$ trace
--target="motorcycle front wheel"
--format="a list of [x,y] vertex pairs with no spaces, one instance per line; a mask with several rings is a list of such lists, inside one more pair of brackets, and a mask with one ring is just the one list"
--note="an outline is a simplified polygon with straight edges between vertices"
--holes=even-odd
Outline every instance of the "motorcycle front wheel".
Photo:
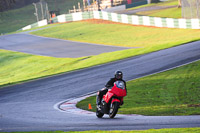
[[111,103],[109,112],[109,116],[110,118],[114,118],[118,111],[118,110],[120,103],[118,102],[115,102]]
[[96,110],[96,115],[98,118],[102,118],[104,114],[99,111],[97,107]]

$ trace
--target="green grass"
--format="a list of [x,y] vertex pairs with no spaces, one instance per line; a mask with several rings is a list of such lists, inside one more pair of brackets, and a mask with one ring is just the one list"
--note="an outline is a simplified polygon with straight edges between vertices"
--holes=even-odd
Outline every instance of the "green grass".
[[[119,111],[120,114],[130,114],[153,115],[163,116],[172,115],[200,115],[200,61],[184,66],[168,71],[157,74],[128,82],[127,84],[128,94],[124,100],[125,103]],[[88,106],[88,103],[91,103],[93,110],[91,111],[95,111],[95,96],[86,99],[78,103],[77,107],[87,110]]]
[[32,55],[23,53],[7,51],[8,50],[0,50],[0,60],[1,64],[0,71],[0,87],[26,81],[43,77],[69,71],[72,71],[97,65],[105,63],[119,59],[125,58],[131,54],[136,54],[141,52],[137,50],[128,50],[116,52],[108,53],[101,54],[96,56],[92,56],[79,58],[59,58],[40,56]]
[[[16,31],[24,27],[33,23],[37,22],[36,18],[34,15],[35,9],[33,5],[32,4],[27,6],[26,6],[22,8],[18,9],[11,10],[3,12],[0,12],[0,34],[3,33],[7,33]],[[76,8],[78,8],[78,2],[80,2],[82,6],[82,0],[56,0],[57,2],[57,7],[59,8],[60,12],[60,14],[68,13],[69,9],[73,9],[73,5],[76,5]],[[49,10],[56,10],[55,6],[54,1],[52,3],[52,0],[45,0],[48,2]]]
[[8,51],[4,50],[0,50],[0,60],[1,64],[0,71],[0,86],[4,86],[6,85],[13,84],[30,80],[55,74],[76,70],[89,67],[122,59],[151,52],[175,46],[188,42],[192,41],[199,40],[200,36],[200,31],[198,30],[175,29],[142,27],[137,27],[128,25],[110,24],[93,24],[86,22],[75,22],[73,23],[69,23],[34,32],[34,34],[60,38],[65,39],[87,42],[121,46],[134,47],[139,47],[141,48],[131,49],[102,54],[94,56],[78,58],[60,58],[46,57]]
[[[141,130],[125,131],[103,131],[99,130],[83,131],[71,131],[67,132],[61,131],[46,131],[40,132],[42,131],[36,132],[38,131],[30,132],[19,132],[22,133],[159,133],[157,132],[161,133],[159,132],[164,133],[181,133],[179,132],[184,133],[198,133],[200,132],[200,128],[171,128],[169,129],[157,129]],[[10,132],[13,133],[20,133],[18,132]]]
[[141,53],[139,50],[127,50],[109,53],[106,53],[95,56],[84,57],[80,58],[59,58],[40,56],[32,55],[23,53],[7,51],[8,50],[0,50],[0,60],[1,64],[0,71],[0,87],[7,86],[5,85],[10,85],[35,79],[52,75],[69,71],[72,71],[97,65],[105,63],[116,60],[125,58],[131,55],[132,54],[133,55]]
[[12,32],[17,30],[25,26],[36,22],[37,21],[35,16],[33,15],[34,11],[34,7],[31,5],[27,6],[26,7],[14,10],[12,10],[4,12],[0,12],[0,34],[3,33]]
[[[0,87],[1,87],[14,84],[23,82],[35,79],[65,72],[70,71],[72,71],[84,68],[90,67],[96,65],[105,63],[122,58],[127,56],[126,51],[122,51],[109,53],[101,54],[96,56],[92,56],[77,58],[59,58],[40,56],[22,53],[18,52],[14,52],[5,50],[0,50],[0,61],[1,65],[0,70]],[[124,56],[120,56],[123,52]],[[131,50],[127,50],[128,53]]]
[[66,68],[70,70],[71,64],[75,63],[73,62],[77,62],[82,58],[78,59],[70,59],[68,58],[64,59],[60,58],[60,59],[49,57],[38,56],[27,54],[17,52],[13,52],[4,50],[0,50],[0,60],[1,64],[0,71],[0,86],[3,85],[16,83],[21,81],[25,81],[29,79],[32,79],[45,76],[50,74],[54,74],[56,72],[62,72],[64,68]]
[[181,12],[181,8],[174,7],[174,8],[165,9],[159,10],[148,11],[144,12],[139,12],[135,14],[139,15],[150,16],[156,17],[160,17],[173,18],[181,18],[182,16]]
[[50,28],[34,32],[32,34],[41,36],[50,37],[69,40],[84,42],[89,42],[91,43],[102,44],[119,46],[132,47],[140,47],[147,48],[156,47],[165,48],[177,45],[184,43],[193,41],[198,40],[200,39],[200,30],[182,29],[159,28],[145,27],[128,25],[120,24],[97,24],[86,22],[73,22]]
[[135,13],[134,15],[139,15],[150,16],[157,17],[172,18],[181,18],[182,16],[181,12],[181,8],[177,8],[178,4],[178,1],[176,0],[170,0],[170,1],[155,3],[144,5],[128,9],[129,10],[139,9],[140,8],[145,7],[160,6],[160,7],[167,6],[176,6],[174,7],[169,7],[171,8],[157,10],[145,11]]

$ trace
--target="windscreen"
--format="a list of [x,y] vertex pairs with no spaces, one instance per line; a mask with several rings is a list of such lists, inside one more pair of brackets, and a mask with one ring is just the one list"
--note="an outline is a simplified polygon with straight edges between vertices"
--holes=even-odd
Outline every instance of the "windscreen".
[[125,89],[125,85],[123,81],[116,81],[115,83],[117,87],[117,88],[124,89]]

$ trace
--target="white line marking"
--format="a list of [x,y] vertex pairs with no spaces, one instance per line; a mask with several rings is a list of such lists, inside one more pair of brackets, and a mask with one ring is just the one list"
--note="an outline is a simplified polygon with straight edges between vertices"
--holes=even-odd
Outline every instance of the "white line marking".
[[97,93],[95,92],[96,93],[88,94],[86,95],[78,98],[68,99],[64,101],[58,103],[54,105],[54,109],[59,110],[57,111],[68,113],[77,114],[81,115],[82,114],[93,115],[96,113],[88,111],[77,108],[76,105],[78,102],[88,97],[93,96]]

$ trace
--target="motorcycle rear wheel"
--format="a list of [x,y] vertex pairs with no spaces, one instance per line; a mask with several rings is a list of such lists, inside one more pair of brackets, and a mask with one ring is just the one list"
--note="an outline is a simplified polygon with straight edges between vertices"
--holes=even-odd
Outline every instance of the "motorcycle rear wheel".
[[111,103],[110,107],[109,116],[110,118],[114,118],[118,111],[118,110],[120,103],[118,102],[115,102]]

